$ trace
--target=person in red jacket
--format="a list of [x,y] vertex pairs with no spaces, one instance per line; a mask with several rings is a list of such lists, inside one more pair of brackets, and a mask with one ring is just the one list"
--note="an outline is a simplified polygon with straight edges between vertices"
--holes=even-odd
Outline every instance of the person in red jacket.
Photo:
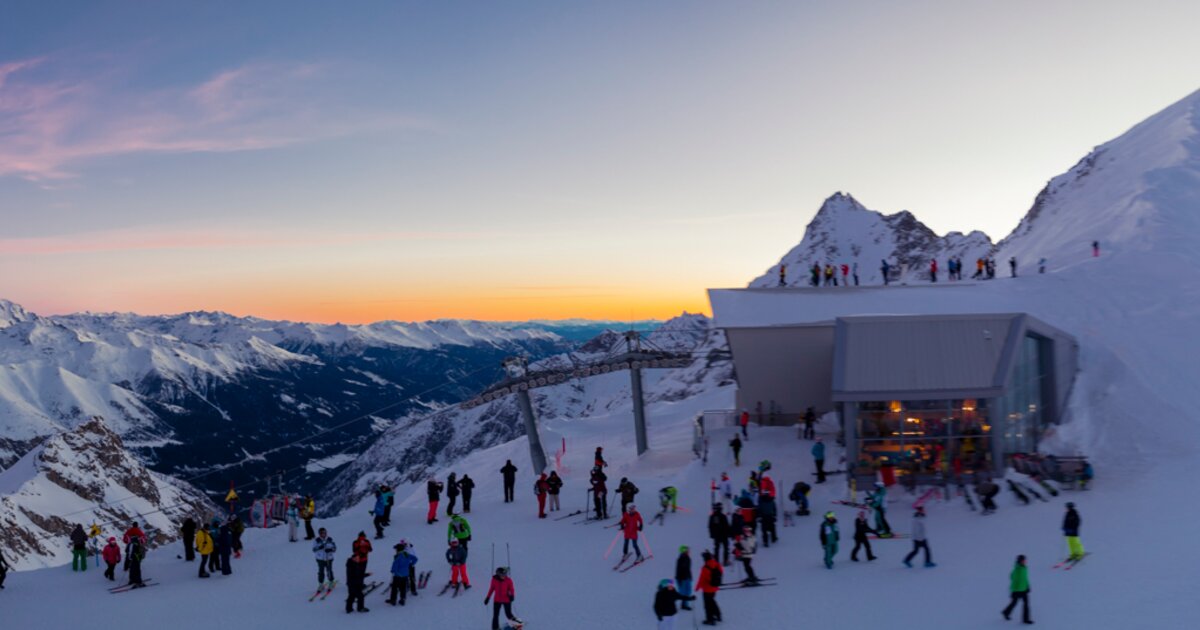
[[121,550],[115,537],[110,537],[105,547],[102,552],[102,557],[107,566],[104,576],[111,581],[115,581],[115,568],[121,561]]
[[620,524],[624,536],[623,559],[628,557],[629,553],[629,546],[631,542],[637,555],[637,562],[643,559],[638,543],[639,532],[643,530],[643,520],[639,512],[638,514],[635,504],[630,504],[621,519]]
[[140,539],[143,546],[147,544],[146,534],[140,528],[138,523],[134,522],[129,529],[127,529],[123,536],[123,543],[128,545],[131,541],[135,537]]
[[508,620],[517,624],[524,623],[512,613],[512,603],[515,599],[515,588],[512,579],[507,575],[508,571],[506,567],[499,567],[491,580],[488,592],[485,598],[485,605],[487,605],[494,595],[492,626],[492,630],[500,630],[499,615],[502,606]]
[[716,594],[723,579],[723,570],[712,554],[706,551],[702,555],[704,562],[697,584],[697,589],[702,592],[705,614],[704,625],[714,625],[722,620],[721,611],[716,602]]
[[361,561],[365,567],[370,552],[373,551],[372,545],[364,531],[360,531],[358,536],[352,544],[352,555],[361,557]]
[[545,508],[547,497],[549,490],[549,485],[547,479],[547,474],[543,472],[535,483],[535,492],[538,504],[538,517],[543,519],[546,518]]
[[748,426],[750,418],[750,414],[745,410],[743,410],[739,419],[739,424],[740,424],[743,436],[748,439]]

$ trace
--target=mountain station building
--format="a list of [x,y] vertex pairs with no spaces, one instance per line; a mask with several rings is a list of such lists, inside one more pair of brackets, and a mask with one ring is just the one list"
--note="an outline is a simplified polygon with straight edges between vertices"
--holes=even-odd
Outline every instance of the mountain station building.
[[[1042,434],[1062,420],[1077,369],[1078,343],[1072,336],[1026,313],[969,313],[902,315],[847,315],[806,322],[803,315],[830,309],[762,307],[744,295],[766,290],[721,290],[710,291],[716,325],[726,333],[737,376],[737,411],[746,410],[761,424],[795,425],[810,406],[818,416],[834,411],[840,424],[849,466],[857,475],[886,468],[891,473],[925,475],[1001,472],[1012,454],[1035,453]],[[777,301],[792,290],[777,290],[772,300]]]

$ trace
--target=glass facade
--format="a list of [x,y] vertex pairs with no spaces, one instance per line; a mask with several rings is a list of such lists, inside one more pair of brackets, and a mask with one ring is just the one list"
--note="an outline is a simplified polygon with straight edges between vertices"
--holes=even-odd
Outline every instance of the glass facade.
[[1030,453],[1036,451],[1038,442],[1046,424],[1043,420],[1045,405],[1045,396],[1049,391],[1047,380],[1049,372],[1049,341],[1028,334],[1022,341],[1005,394],[996,400],[998,427],[997,434],[1004,453]]
[[953,400],[878,401],[858,403],[855,426],[859,456],[856,467],[858,473],[887,468],[898,477],[941,474],[948,477],[990,470],[991,462],[989,411],[987,399],[960,399]]

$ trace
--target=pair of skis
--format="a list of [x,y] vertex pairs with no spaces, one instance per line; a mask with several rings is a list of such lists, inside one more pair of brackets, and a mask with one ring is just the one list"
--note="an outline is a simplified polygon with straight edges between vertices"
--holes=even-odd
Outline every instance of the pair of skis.
[[447,583],[438,594],[438,596],[444,595],[452,589],[453,589],[453,593],[452,597],[457,597],[470,586],[460,583]]
[[328,597],[337,585],[337,580],[333,580],[328,582],[321,584],[315,592],[310,597],[307,601],[311,602],[318,599],[323,600]]
[[128,584],[107,589],[109,592],[115,594],[127,592],[150,586],[157,586],[159,583],[152,580],[143,580],[142,585]]
[[569,518],[583,514],[583,510],[577,510],[571,513],[558,517],[557,517],[552,520],[559,521],[564,520]]
[[1086,551],[1083,555],[1077,558],[1073,558],[1069,557],[1052,566],[1052,569],[1061,569],[1068,571],[1077,566],[1085,558],[1091,553]]
[[754,581],[747,579],[731,583],[728,585],[722,585],[720,588],[721,591],[745,588],[753,588],[758,587],[773,586],[777,585],[776,578],[770,577],[768,578],[760,578]]
[[648,555],[642,556],[636,559],[631,564],[626,564],[626,561],[631,557],[626,553],[613,568],[614,571],[621,572],[625,572],[645,562],[654,556]]

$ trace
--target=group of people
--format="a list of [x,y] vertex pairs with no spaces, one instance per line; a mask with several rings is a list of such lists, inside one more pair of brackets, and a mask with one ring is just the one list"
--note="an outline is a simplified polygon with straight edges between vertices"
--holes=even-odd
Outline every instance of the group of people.
[[[843,263],[839,265],[828,263],[823,266],[815,262],[809,269],[809,284],[814,287],[822,286],[833,287],[842,286],[846,287],[859,285],[858,263],[854,262],[849,264]],[[785,286],[785,266],[781,265],[780,276],[780,286]],[[839,270],[841,279],[839,284]]]

